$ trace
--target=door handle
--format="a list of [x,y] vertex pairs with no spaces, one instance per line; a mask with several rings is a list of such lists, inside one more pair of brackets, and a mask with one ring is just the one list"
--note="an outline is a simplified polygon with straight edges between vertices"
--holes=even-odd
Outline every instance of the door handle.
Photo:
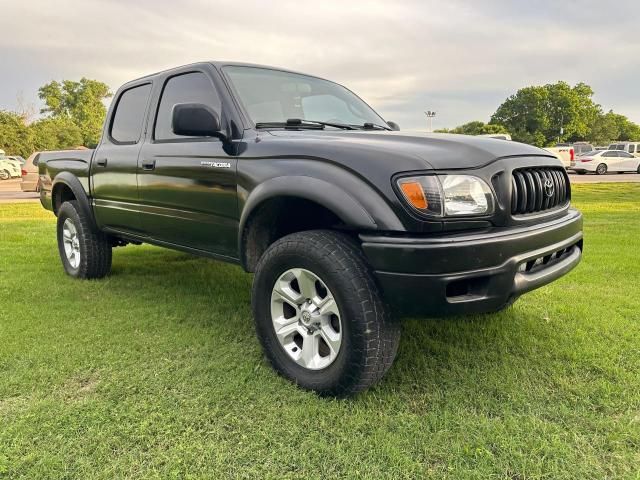
[[102,159],[97,159],[96,164],[97,162],[97,166],[102,167],[106,167],[107,165],[107,158],[100,158]]
[[142,162],[142,166],[143,170],[153,170],[155,169],[156,161],[154,160],[143,160]]

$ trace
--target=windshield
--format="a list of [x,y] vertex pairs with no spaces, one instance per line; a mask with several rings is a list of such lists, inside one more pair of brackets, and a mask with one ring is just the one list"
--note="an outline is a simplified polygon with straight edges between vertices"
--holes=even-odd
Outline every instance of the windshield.
[[597,151],[593,150],[591,151],[585,152],[578,155],[579,156],[593,156],[597,155],[602,152],[601,151]]
[[387,126],[383,119],[362,100],[344,87],[332,82],[304,75],[256,67],[229,66],[224,69],[242,103],[254,123],[283,123],[290,119],[297,119],[349,125],[360,125],[370,123]]

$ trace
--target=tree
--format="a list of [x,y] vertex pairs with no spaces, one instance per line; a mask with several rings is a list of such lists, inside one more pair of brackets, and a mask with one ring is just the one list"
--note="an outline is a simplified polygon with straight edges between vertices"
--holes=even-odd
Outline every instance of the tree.
[[38,120],[29,126],[31,130],[33,139],[32,143],[35,151],[65,149],[74,148],[83,144],[83,137],[80,128],[68,117],[51,117]]
[[640,126],[632,122],[625,116],[617,114],[610,110],[608,113],[599,115],[594,121],[590,127],[590,132],[588,136],[589,140],[596,144],[605,145],[613,141],[640,141]]
[[35,151],[67,149],[76,147],[82,144],[83,138],[80,129],[69,117],[45,118],[27,125],[21,113],[0,111],[0,148],[10,155],[19,155],[26,158]]
[[20,114],[14,112],[0,111],[0,149],[4,150],[7,155],[19,155],[25,157],[29,156],[33,150],[33,138],[31,133]]
[[503,133],[509,133],[504,126],[493,124],[486,124],[481,121],[472,121],[463,125],[450,129],[441,129],[434,131],[437,133],[449,133],[471,135],[496,134]]
[[601,113],[601,107],[592,101],[593,91],[587,84],[579,83],[572,88],[567,82],[560,81],[554,84],[549,84],[542,86],[533,86],[522,88],[500,105],[491,118],[490,124],[502,125],[511,133],[514,140],[541,146],[552,144],[557,141],[574,141],[586,139],[591,131],[591,127]]
[[61,82],[53,81],[39,88],[39,98],[45,102],[46,107],[40,111],[44,114],[48,114],[52,118],[60,119],[65,118],[71,119],[79,128],[82,136],[82,143],[86,146],[91,146],[97,144],[101,135],[102,125],[107,112],[103,101],[112,95],[105,83],[83,77],[79,82],[67,80]]

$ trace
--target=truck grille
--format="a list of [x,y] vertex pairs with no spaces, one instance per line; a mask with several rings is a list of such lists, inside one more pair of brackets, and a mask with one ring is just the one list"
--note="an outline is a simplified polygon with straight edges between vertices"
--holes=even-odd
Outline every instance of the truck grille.
[[549,167],[545,168],[529,168],[514,170],[512,174],[512,186],[511,211],[513,215],[520,215],[553,209],[564,205],[570,200],[570,186],[564,171],[559,168]]

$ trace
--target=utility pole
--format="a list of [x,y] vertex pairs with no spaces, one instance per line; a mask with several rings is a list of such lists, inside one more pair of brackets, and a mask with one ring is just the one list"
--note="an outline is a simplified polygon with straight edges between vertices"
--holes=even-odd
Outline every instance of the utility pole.
[[429,122],[428,125],[428,132],[432,132],[433,131],[432,124],[432,120],[436,115],[436,113],[437,112],[428,110],[424,112],[427,117]]

